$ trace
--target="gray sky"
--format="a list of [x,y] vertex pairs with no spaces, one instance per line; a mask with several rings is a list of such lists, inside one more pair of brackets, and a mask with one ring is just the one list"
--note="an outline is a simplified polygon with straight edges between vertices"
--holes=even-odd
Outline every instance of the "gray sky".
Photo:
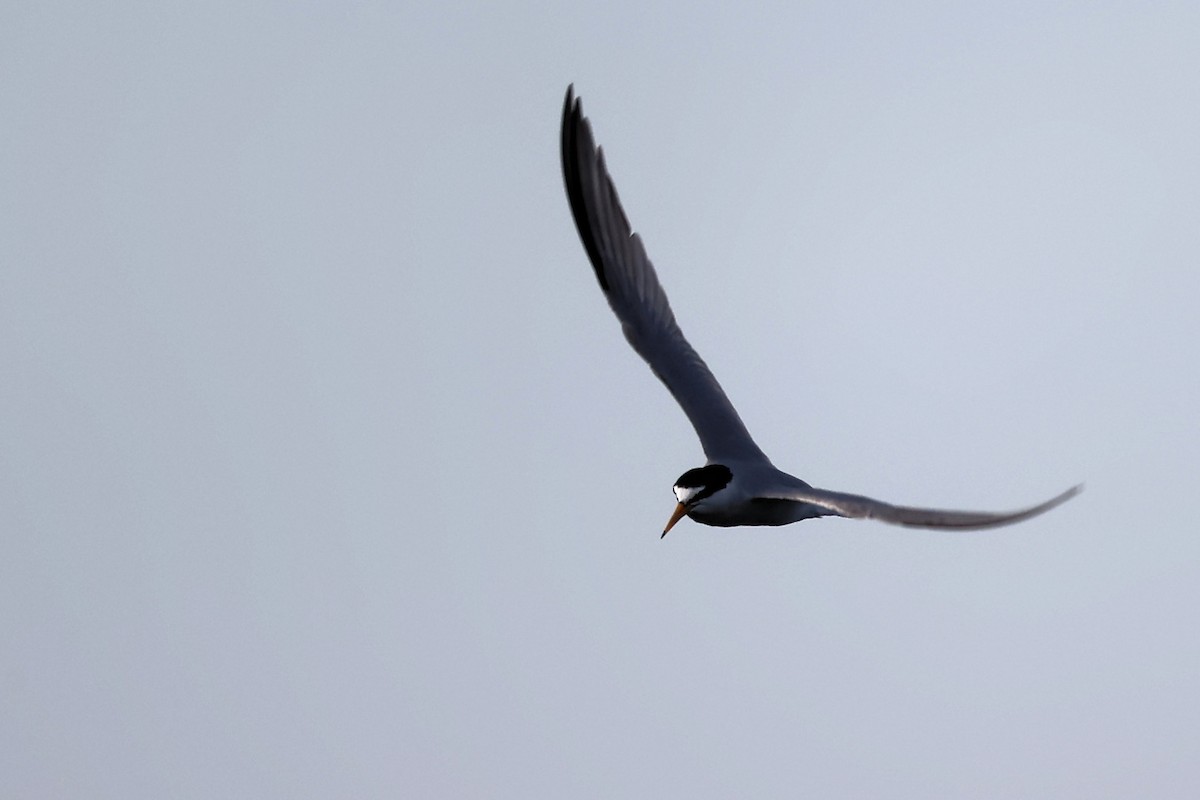
[[[7,797],[1194,797],[1200,794],[1200,527],[1194,501],[1199,446],[1200,6],[1179,4],[907,4],[893,7],[831,2],[758,6],[475,4],[10,4],[0,11],[0,744],[0,795]],[[989,533],[939,534],[833,519],[774,529],[712,529],[685,520],[662,542],[674,478],[703,459],[686,418],[623,340],[590,272],[562,194],[556,139],[564,90],[575,81],[635,228],[641,232],[682,324],[776,464],[817,485],[913,504],[1008,509],[1087,481],[1084,495],[1039,520]]]

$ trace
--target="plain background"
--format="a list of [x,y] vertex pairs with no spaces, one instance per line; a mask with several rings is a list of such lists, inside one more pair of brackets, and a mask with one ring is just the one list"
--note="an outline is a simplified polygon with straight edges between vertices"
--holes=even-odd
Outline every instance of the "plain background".
[[[1194,797],[1200,794],[1200,532],[1196,504],[1200,393],[1200,8],[1194,3],[838,3],[765,4],[11,3],[0,9],[0,789],[3,797]],[[941,534],[824,519],[779,529],[712,529],[685,520],[662,542],[674,478],[703,459],[687,420],[623,340],[588,267],[562,193],[557,140],[563,93],[573,80],[683,327],[777,465],[817,485],[912,504],[1007,510],[1086,482],[1086,493],[1045,517],[990,533]]]

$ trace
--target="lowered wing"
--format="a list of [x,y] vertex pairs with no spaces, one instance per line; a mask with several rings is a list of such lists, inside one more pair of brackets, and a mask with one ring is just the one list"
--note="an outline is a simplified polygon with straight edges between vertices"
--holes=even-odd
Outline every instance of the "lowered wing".
[[812,488],[783,488],[759,494],[765,499],[784,499],[807,503],[826,509],[833,515],[851,518],[872,519],[888,523],[919,528],[968,530],[989,528],[1019,522],[1041,514],[1065,502],[1082,491],[1082,485],[1077,485],[1055,497],[1037,505],[1008,512],[982,512],[919,508],[893,505],[867,497]]

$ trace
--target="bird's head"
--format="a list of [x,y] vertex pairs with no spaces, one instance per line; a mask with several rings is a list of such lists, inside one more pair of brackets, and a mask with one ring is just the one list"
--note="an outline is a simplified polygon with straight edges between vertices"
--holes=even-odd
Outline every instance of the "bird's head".
[[677,500],[677,505],[664,530],[661,539],[685,515],[689,515],[695,510],[703,506],[706,501],[729,484],[733,476],[732,472],[727,466],[720,464],[710,464],[689,470],[679,477],[672,488]]

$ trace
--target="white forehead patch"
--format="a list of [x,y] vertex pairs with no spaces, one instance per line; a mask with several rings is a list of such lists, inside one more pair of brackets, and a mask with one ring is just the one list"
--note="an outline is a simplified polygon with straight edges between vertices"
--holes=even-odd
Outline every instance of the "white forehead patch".
[[703,487],[688,487],[674,486],[673,490],[678,502],[687,505],[698,493],[702,491]]

